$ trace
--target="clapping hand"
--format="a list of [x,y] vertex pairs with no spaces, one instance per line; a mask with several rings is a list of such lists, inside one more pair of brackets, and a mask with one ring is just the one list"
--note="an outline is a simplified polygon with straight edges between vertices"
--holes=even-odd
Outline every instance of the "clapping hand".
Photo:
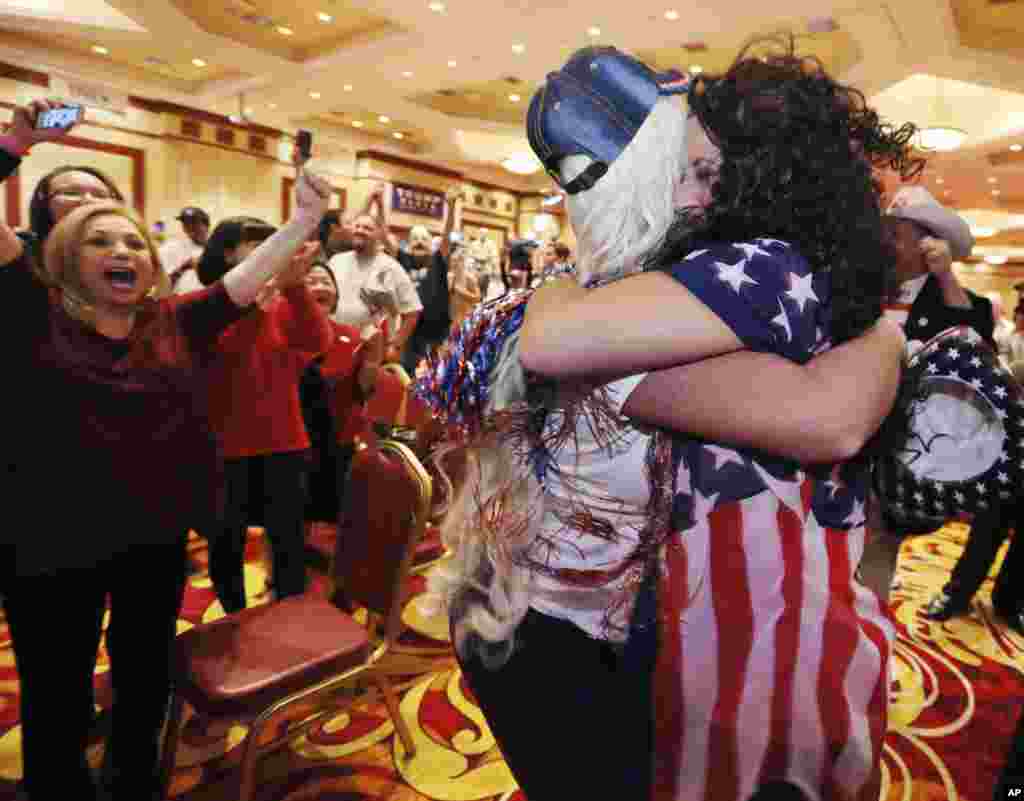
[[66,127],[58,127],[39,129],[35,127],[39,115],[52,109],[64,105],[61,101],[54,99],[40,99],[32,102],[26,106],[22,106],[15,109],[12,120],[7,132],[15,148],[20,152],[25,152],[34,145],[41,142],[51,142],[59,140],[67,136],[70,131],[74,129],[77,123],[72,124]]
[[287,289],[304,284],[305,280],[313,265],[320,248],[319,242],[307,242],[293,255],[289,266],[273,280],[280,289]]

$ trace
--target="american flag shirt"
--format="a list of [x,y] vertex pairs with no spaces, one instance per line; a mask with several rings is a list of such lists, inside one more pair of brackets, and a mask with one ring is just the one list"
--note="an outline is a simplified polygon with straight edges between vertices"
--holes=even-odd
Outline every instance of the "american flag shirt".
[[[866,476],[841,476],[838,466],[814,471],[788,460],[697,439],[678,438],[674,445],[677,463],[672,527],[679,533],[665,549],[659,585],[659,648],[656,672],[656,798],[660,801],[742,801],[766,781],[787,781],[800,787],[809,799],[877,800],[888,689],[888,662],[894,634],[891,617],[876,595],[853,579],[864,548]],[[813,273],[804,257],[785,241],[761,239],[739,244],[707,243],[672,268],[670,274],[722,319],[751,351],[770,352],[802,364],[830,347],[830,273]],[[751,376],[750,392],[757,392],[757,376]]]

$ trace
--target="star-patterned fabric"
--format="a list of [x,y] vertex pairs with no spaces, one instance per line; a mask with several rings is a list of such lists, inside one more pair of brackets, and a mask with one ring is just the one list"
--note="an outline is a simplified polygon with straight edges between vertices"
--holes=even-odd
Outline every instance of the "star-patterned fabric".
[[[889,613],[877,596],[853,578],[864,549],[864,480],[836,466],[812,473],[797,463],[695,439],[678,438],[674,447],[677,463],[672,513],[674,535],[664,549],[658,583],[658,661],[654,677],[657,706],[655,800],[714,799],[718,801],[746,801],[762,782],[787,781],[801,788],[810,801],[839,798],[849,801],[877,801],[880,788],[879,760],[886,723],[888,668],[894,633]],[[750,350],[775,353],[801,364],[830,347],[830,276],[827,270],[813,273],[804,257],[785,241],[758,239],[749,243],[703,245],[670,272],[728,325]],[[757,376],[751,376],[750,392],[757,392]]]

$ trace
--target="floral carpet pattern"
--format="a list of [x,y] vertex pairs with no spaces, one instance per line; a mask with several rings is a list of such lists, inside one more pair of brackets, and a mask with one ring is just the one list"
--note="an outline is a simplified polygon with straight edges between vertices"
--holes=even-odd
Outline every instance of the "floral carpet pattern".
[[[937,624],[923,618],[921,609],[946,580],[966,538],[967,527],[953,523],[934,535],[909,540],[902,549],[893,606],[899,632],[892,666],[890,725],[883,756],[882,800],[891,801],[985,801],[989,799],[1024,700],[1024,640],[998,620],[991,611],[989,578],[975,599],[969,616]],[[257,801],[524,801],[452,657],[444,623],[421,616],[416,599],[425,581],[416,577],[402,618],[408,627],[401,648],[420,669],[396,668],[402,715],[408,721],[416,747],[415,757],[408,758],[381,703],[375,700],[338,715],[260,760]],[[224,801],[237,798],[237,768],[244,727],[230,721],[207,723],[186,719],[170,793],[176,801]],[[17,674],[5,627],[0,624],[0,801],[15,801],[21,769]],[[190,579],[179,621],[179,632],[224,614],[202,569]],[[250,603],[265,602],[266,567],[255,548],[245,568]],[[109,664],[102,645],[96,673],[97,706],[109,706]],[[102,734],[98,731],[89,758],[98,765],[102,752]],[[317,579],[310,591],[325,592],[322,579]]]

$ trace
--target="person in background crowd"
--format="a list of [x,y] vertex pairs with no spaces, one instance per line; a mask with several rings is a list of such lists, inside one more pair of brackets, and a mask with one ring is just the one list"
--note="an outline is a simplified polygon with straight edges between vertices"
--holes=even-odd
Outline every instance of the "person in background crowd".
[[169,278],[174,291],[177,295],[203,288],[195,272],[195,266],[209,237],[210,227],[210,219],[207,213],[201,208],[190,206],[183,209],[176,219],[181,223],[185,238],[178,238],[168,241],[160,247],[159,252],[162,264]]
[[451,266],[448,276],[448,284],[451,288],[449,304],[451,323],[451,330],[457,328],[483,299],[477,275],[477,264],[468,256],[468,250],[459,243],[452,243],[449,261]]
[[530,240],[514,240],[509,245],[507,251],[507,259],[502,269],[502,279],[506,292],[513,289],[532,288],[536,277],[533,268],[533,260],[537,244]]
[[363,213],[355,221],[353,235],[353,251],[337,255],[330,260],[329,267],[334,274],[340,291],[338,307],[333,319],[338,322],[361,330],[369,324],[377,325],[386,320],[388,324],[386,362],[398,362],[407,342],[415,329],[423,309],[423,305],[407,272],[397,261],[380,250],[381,231],[373,217]]
[[556,264],[560,266],[568,266],[572,264],[571,257],[571,251],[567,244],[560,242],[556,242],[554,246],[556,257]]
[[[219,436],[225,462],[226,498],[220,530],[208,535],[210,542],[209,571],[220,603],[228,614],[246,608],[243,566],[246,538],[251,510],[259,506],[273,556],[273,586],[279,599],[305,591],[304,515],[310,439],[304,423],[298,381],[313,357],[329,348],[333,339],[329,322],[307,288],[305,280],[318,248],[315,243],[305,242],[301,258],[260,297],[258,308],[220,334],[206,370],[211,424]],[[218,223],[196,268],[203,286],[213,285],[275,232],[274,227],[255,217],[233,217]]]
[[556,249],[556,242],[554,238],[547,238],[540,243],[538,248],[539,252],[539,267],[538,274],[542,274],[547,271],[555,267],[558,263],[558,257]]
[[352,250],[352,230],[351,219],[347,218],[342,212],[336,209],[330,209],[324,216],[318,230],[318,236],[321,246],[321,252],[318,256],[326,262],[335,255]]
[[[39,266],[7,226],[0,225],[0,247],[9,259],[0,270],[0,297],[11,309],[1,317],[5,369],[23,391],[4,394],[3,420],[9,421],[5,444],[4,508],[16,519],[37,521],[33,531],[10,527],[3,538],[2,587],[19,680],[24,791],[31,801],[98,798],[85,751],[92,715],[92,687],[103,616],[109,595],[112,625],[129,647],[110,652],[115,702],[112,718],[113,764],[109,796],[118,801],[147,801],[161,797],[157,768],[158,742],[169,692],[171,648],[185,581],[185,540],[189,528],[201,530],[216,513],[220,477],[216,440],[209,428],[198,364],[222,330],[242,317],[268,279],[287,267],[300,241],[315,227],[327,203],[328,184],[305,173],[296,181],[296,216],[279,232],[208,290],[181,298],[159,297],[166,287],[156,250],[144,225],[124,206],[95,197],[111,188],[92,173],[66,178],[68,191],[58,202],[55,191],[43,190],[38,210],[46,215],[44,260]],[[15,110],[13,125],[0,144],[0,175],[9,175],[35,144],[57,140],[70,129],[36,131],[35,117],[60,102],[37,101]],[[72,599],[61,608],[59,659],[54,656],[53,599]],[[38,487],[56,486],[60,499],[39,516]],[[73,211],[49,204],[75,204]]]
[[[623,268],[647,264],[643,273],[588,290],[596,255],[624,247],[617,236],[629,199],[616,194],[604,141],[578,143],[577,128],[592,127],[608,136],[631,105],[613,81],[625,72],[601,47],[580,60],[561,86],[550,76],[531,104],[528,126],[532,148],[550,172],[560,169],[562,187],[596,201],[572,217],[578,235],[580,278],[545,284],[528,303],[519,356],[527,370],[561,381],[595,382],[629,374],[639,379],[621,410],[635,424],[670,426],[689,435],[671,439],[656,434],[656,486],[671,523],[645,547],[654,574],[636,602],[641,610],[625,650],[645,664],[656,646],[655,799],[763,800],[878,799],[894,631],[887,608],[853,575],[864,546],[868,454],[859,455],[867,435],[825,464],[726,446],[717,435],[671,422],[698,411],[680,400],[679,386],[653,372],[677,364],[704,363],[721,399],[730,396],[714,375],[719,356],[746,351],[774,353],[799,365],[869,331],[890,331],[887,355],[861,385],[820,404],[842,409],[861,392],[879,393],[871,435],[892,406],[900,373],[903,336],[881,316],[892,270],[874,167],[900,169],[904,179],[920,172],[925,162],[912,156],[913,125],[896,130],[881,121],[857,90],[833,81],[817,59],[797,57],[791,40],[749,45],[723,75],[698,75],[690,81],[687,179],[673,187],[682,210],[652,258],[627,252]],[[737,391],[784,420],[792,409],[764,398],[764,375]],[[605,124],[577,125],[567,109],[590,108]],[[593,242],[600,225],[612,233],[604,240]]]
[[[333,337],[330,347],[313,361],[304,373],[301,390],[308,428],[313,445],[313,468],[311,472],[307,520],[336,522],[342,510],[349,465],[354,452],[354,438],[368,428],[362,410],[376,388],[384,355],[383,333],[373,325],[360,330],[331,321]],[[306,286],[329,320],[334,314],[339,300],[338,286],[332,272],[325,266],[314,266],[307,275]]]
[[1007,356],[1005,347],[1007,338],[1014,332],[1015,326],[1013,322],[1007,319],[1005,306],[1001,294],[995,291],[986,292],[984,296],[991,303],[994,317],[994,329],[993,338],[996,343],[1003,365],[1008,368],[1012,361]]
[[1010,331],[1002,337],[1001,352],[1009,366],[1024,360],[1024,302],[1015,307]]

